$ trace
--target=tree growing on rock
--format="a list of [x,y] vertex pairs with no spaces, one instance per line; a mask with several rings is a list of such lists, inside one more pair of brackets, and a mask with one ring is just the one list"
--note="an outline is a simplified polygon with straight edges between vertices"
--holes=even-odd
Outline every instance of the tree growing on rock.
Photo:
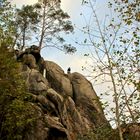
[[73,27],[71,22],[69,19],[69,15],[62,10],[60,5],[62,1],[56,0],[40,0],[39,2],[34,5],[30,6],[28,5],[16,10],[16,20],[17,30],[16,41],[22,51],[27,45],[26,40],[31,40],[27,43],[29,44],[32,42],[36,42],[36,45],[38,42],[39,50],[40,50],[45,47],[54,47],[62,51],[64,51],[68,53],[72,53],[76,51],[76,48],[71,45],[72,44],[65,43],[65,39],[63,38],[64,34],[68,34],[73,32]]
[[13,56],[13,53],[8,50],[6,42],[1,42],[0,47],[0,96],[0,139],[3,140],[11,139],[15,140],[19,139],[20,140],[24,138],[26,134],[25,135],[25,130],[26,130],[32,126],[34,126],[35,121],[37,117],[36,111],[35,110],[33,106],[29,100],[30,96],[26,91],[25,83],[24,82],[23,77],[19,74],[20,72],[20,66],[16,61]]
[[67,34],[73,32],[73,28],[72,24],[68,19],[70,18],[69,15],[62,10],[60,5],[61,3],[61,1],[59,0],[40,0],[39,3],[36,4],[36,8],[37,7],[41,17],[40,20],[40,22],[38,26],[38,31],[39,31],[37,36],[36,37],[39,42],[39,47],[40,49],[44,47],[55,47],[61,50],[65,50],[67,52],[75,52],[76,49],[69,44],[66,44],[64,43],[65,41],[62,34],[65,33]]
[[[20,49],[23,50],[26,46],[26,40],[33,39],[31,36],[33,36],[30,34],[34,34],[34,33],[36,30],[36,26],[39,21],[39,15],[36,10],[34,6],[28,5],[27,6],[23,6],[21,9],[17,9],[16,12],[17,16],[16,17],[16,22],[15,20],[17,27],[17,35],[18,41],[17,43],[21,46]],[[21,41],[22,43],[19,42]]]
[[1,0],[0,3],[0,45],[2,42],[6,42],[4,43],[8,45],[5,46],[10,45],[8,46],[13,47],[14,45],[13,46],[14,42],[13,40],[16,30],[16,29],[14,25],[14,7],[12,7],[9,1],[5,0]]

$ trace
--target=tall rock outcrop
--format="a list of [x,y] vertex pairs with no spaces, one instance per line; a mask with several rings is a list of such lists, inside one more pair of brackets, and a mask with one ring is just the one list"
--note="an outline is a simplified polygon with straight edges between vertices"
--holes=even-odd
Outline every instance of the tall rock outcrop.
[[[51,61],[45,61],[41,56],[38,49],[35,47],[24,51],[17,55],[17,59],[21,64],[21,74],[25,80],[26,86],[31,98],[30,103],[35,110],[37,115],[36,117],[35,124],[29,128],[25,131],[23,136],[24,140],[113,140],[119,140],[118,130],[113,130],[108,122],[105,117],[103,111],[101,104],[98,97],[95,92],[92,85],[84,76],[77,72],[65,74],[61,67],[55,63]],[[140,123],[134,124],[129,124],[122,126],[122,129],[124,140],[134,140],[132,139],[139,140],[140,138]]]
[[[31,127],[25,134],[25,139],[28,140],[78,140],[78,137],[81,137],[87,134],[91,131],[93,131],[99,128],[104,126],[110,128],[110,126],[104,115],[102,107],[98,97],[91,84],[82,74],[76,73],[65,74],[61,67],[55,63],[50,61],[44,61],[42,57],[35,52],[35,56],[32,51],[32,54],[28,53],[27,55],[26,53],[18,56],[22,63],[22,74],[26,82],[28,92],[32,95],[32,104],[36,110],[39,119],[37,119],[35,127]],[[43,78],[43,71],[47,72]]]

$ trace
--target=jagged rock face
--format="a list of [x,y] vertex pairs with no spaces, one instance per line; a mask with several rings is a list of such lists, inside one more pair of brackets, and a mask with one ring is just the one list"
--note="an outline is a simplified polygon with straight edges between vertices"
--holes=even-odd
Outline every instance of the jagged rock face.
[[42,118],[36,121],[36,127],[30,129],[30,131],[26,132],[25,140],[77,140],[77,137],[84,135],[89,132],[103,125],[110,126],[104,116],[102,108],[98,98],[90,82],[82,75],[78,73],[66,74],[64,72],[58,65],[53,62],[49,61],[43,61],[43,68],[46,69],[46,77],[43,76],[37,69],[29,68],[22,72],[23,75],[26,80],[27,88],[30,93],[31,93],[33,100],[32,104],[34,105],[38,113],[38,115]]

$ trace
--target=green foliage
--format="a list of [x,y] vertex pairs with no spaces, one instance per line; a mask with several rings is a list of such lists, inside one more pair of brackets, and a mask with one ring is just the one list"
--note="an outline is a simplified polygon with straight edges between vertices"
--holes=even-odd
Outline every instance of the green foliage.
[[16,63],[16,61],[13,56],[13,53],[9,52],[9,51],[6,46],[2,43],[0,47],[1,51],[0,52],[0,121],[0,139],[3,140],[11,139],[14,140],[18,140],[22,139],[29,128],[34,125],[37,115],[33,106],[27,99],[29,95],[26,91],[26,88],[23,80],[20,74],[20,65]]
[[66,34],[72,33],[74,28],[73,27],[71,21],[67,20],[70,18],[68,14],[63,11],[60,6],[61,1],[49,0],[43,0],[36,4],[37,9],[40,15],[40,21],[38,29],[38,34],[41,36],[36,36],[36,37],[39,41],[39,45],[40,49],[43,47],[54,47],[60,50],[64,51],[68,53],[72,53],[76,51],[75,47],[66,43],[65,44],[65,40],[63,37],[64,32]]
[[139,10],[140,5],[140,1],[138,0],[128,1],[130,0],[119,0],[121,1],[115,0],[114,2],[115,4],[110,3],[110,5],[114,5],[115,7],[115,9],[113,9],[119,13],[119,17],[128,25],[130,25],[134,23],[136,21],[138,21],[139,23],[140,19],[140,8]]
[[83,136],[79,135],[77,139],[78,140],[98,140],[96,138],[96,134],[93,132],[88,132],[87,134]]
[[[17,9],[16,11],[17,15],[16,19],[17,31],[18,35],[17,35],[19,39],[18,40],[18,44],[20,44],[20,46],[23,46],[19,49],[23,50],[23,48],[24,48],[26,44],[25,43],[26,40],[30,39],[30,37],[31,36],[27,35],[33,31],[31,30],[36,31],[36,26],[39,21],[39,14],[37,12],[35,7],[30,5],[26,5],[28,6],[24,6],[20,9]],[[21,38],[22,42],[22,44],[19,43]]]
[[7,133],[6,137],[8,138],[6,139],[23,139],[23,138],[27,132],[28,129],[34,126],[36,118],[35,113],[35,111],[32,105],[27,102],[25,102],[20,99],[14,99],[11,103],[7,110],[5,115],[5,119],[3,123],[2,122],[2,127],[3,131]]
[[26,49],[25,48],[29,45],[36,40],[40,49],[44,47],[54,47],[60,50],[68,53],[72,53],[76,51],[76,48],[69,44],[65,42],[64,37],[63,39],[64,34],[68,34],[73,32],[73,27],[71,21],[67,20],[70,18],[68,14],[63,11],[60,6],[61,1],[51,1],[53,0],[47,1],[42,1],[33,5],[28,5],[24,6],[20,9],[16,9],[16,7],[13,7],[8,0],[2,0],[0,3],[0,43],[4,41],[6,39],[5,43],[8,43],[9,47],[13,48],[16,44],[20,50]]
[[2,0],[0,3],[1,8],[0,9],[0,139],[3,140],[11,139],[13,140],[22,139],[29,128],[34,125],[35,120],[37,115],[36,114],[35,110],[31,103],[27,100],[29,96],[26,90],[25,84],[20,74],[20,66],[16,61],[14,57],[14,53],[12,52],[11,51],[11,47],[15,46],[14,45],[15,39],[17,33],[16,32],[14,14],[14,10],[10,3],[6,0]]
[[[139,10],[140,5],[140,1],[136,0],[132,1],[124,0],[120,0],[122,1],[115,1],[115,5],[113,2],[114,8],[115,6],[114,10],[118,15],[118,16],[122,23],[123,20],[123,24],[127,27],[121,35],[121,36],[119,39],[120,42],[122,42],[121,47],[122,48],[121,51],[122,52],[120,55],[120,50],[118,49],[117,51],[119,52],[118,54],[120,57],[122,61],[123,59],[122,63],[120,63],[121,67],[129,67],[130,70],[123,70],[126,72],[123,72],[124,76],[122,78],[128,79],[130,82],[134,84],[134,85],[137,89],[139,92],[139,83],[138,78],[139,68],[140,58],[139,60],[140,54],[140,44],[139,40],[140,40],[139,34],[140,36],[140,31],[139,27],[140,23],[140,8]],[[119,63],[121,61],[117,62]]]
[[[74,29],[70,20],[67,20],[70,18],[68,14],[63,11],[60,6],[61,1],[48,0],[44,0],[39,2],[34,5],[28,5],[24,6],[20,9],[16,9],[15,12],[16,17],[13,17],[13,25],[15,25],[15,32],[16,30],[14,37],[14,45],[16,44],[21,50],[25,49],[30,44],[35,41],[38,42],[38,45],[40,49],[44,47],[54,47],[60,50],[68,53],[72,53],[76,51],[76,48],[71,45],[67,43],[65,43],[65,39],[63,38],[64,34],[68,34],[73,32]],[[12,24],[9,25],[12,27]],[[13,12],[10,13],[14,14]]]
[[13,38],[15,34],[14,18],[14,10],[9,1],[5,0],[1,0],[0,3],[0,45],[3,41],[4,42],[9,45],[9,43],[12,48],[13,46]]
[[[118,27],[121,32],[117,37],[116,40],[117,44],[114,45],[114,52],[113,57],[117,60],[115,63],[116,67],[118,67],[119,71],[119,78],[117,79],[120,84],[121,82],[122,91],[125,91],[125,95],[123,94],[120,95],[120,99],[123,101],[120,101],[120,107],[123,111],[125,105],[127,104],[129,111],[131,115],[129,117],[125,115],[121,118],[125,118],[125,121],[129,122],[131,117],[133,122],[138,121],[139,119],[139,94],[140,88],[139,75],[140,69],[139,71],[140,58],[139,60],[140,54],[140,44],[139,39],[140,31],[139,27],[140,23],[139,17],[140,13],[139,7],[140,5],[140,1],[135,0],[133,1],[123,0],[119,1],[115,1],[111,3],[110,1],[109,5],[111,6],[118,16],[118,20],[120,20],[120,24]],[[132,91],[131,92],[127,92],[129,91],[125,89],[129,87],[129,85],[132,89],[132,86],[134,86]],[[115,26],[115,21],[111,23]],[[125,28],[122,27],[125,26]],[[118,73],[114,74],[117,75],[117,74]]]
[[[86,35],[84,42],[83,40],[83,45],[89,47],[90,52],[84,56],[91,58],[93,61],[93,65],[89,66],[88,64],[87,68],[93,78],[93,82],[102,86],[106,86],[106,91],[101,92],[102,98],[106,100],[103,106],[107,107],[105,111],[112,125],[115,123],[119,131],[119,136],[121,140],[123,140],[123,137],[121,128],[121,124],[126,123],[135,122],[139,122],[140,118],[139,116],[140,112],[139,101],[140,101],[139,90],[139,70],[140,58],[139,60],[140,52],[140,43],[139,41],[140,31],[139,27],[140,23],[138,19],[139,14],[139,7],[140,1],[135,0],[133,1],[121,0],[117,0],[109,2],[110,11],[114,11],[110,14],[108,14],[103,20],[98,17],[97,12],[94,8],[95,8],[96,2],[91,0],[87,0],[82,3],[88,5],[89,9],[92,15],[89,20],[89,24],[85,25],[82,30],[85,34],[89,36],[88,39]],[[112,13],[114,14],[112,19]],[[88,21],[85,22],[88,23]]]

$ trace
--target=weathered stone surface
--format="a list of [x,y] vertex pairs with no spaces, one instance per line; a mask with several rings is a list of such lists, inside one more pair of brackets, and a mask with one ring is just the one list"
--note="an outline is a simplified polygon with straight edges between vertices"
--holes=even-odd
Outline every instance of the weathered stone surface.
[[38,63],[41,58],[39,46],[38,48],[36,45],[32,45],[30,48],[24,49],[26,50],[22,52],[17,50],[15,51],[16,59],[19,61],[21,61],[29,66],[30,65],[34,66],[34,63],[36,67],[37,65],[36,64]]
[[[35,58],[31,59],[33,60],[27,59],[30,55],[30,57],[37,57],[31,54],[27,56],[23,54],[23,60],[27,60],[27,62],[22,60],[24,68],[22,68],[22,74],[26,82],[27,87],[29,92],[31,92],[33,100],[33,104],[36,108],[38,116],[42,118],[36,121],[36,126],[29,131],[26,135],[26,140],[77,140],[78,136],[82,136],[86,134],[90,131],[92,131],[99,127],[103,125],[108,125],[108,123],[104,116],[102,108],[98,98],[91,84],[85,77],[78,73],[66,74],[64,72],[56,63],[49,61],[44,61],[40,56],[37,64]],[[38,68],[42,73],[42,69],[46,69],[46,75],[44,79],[43,74],[35,68],[38,63]],[[29,64],[28,61],[29,60]]]
[[[28,89],[31,93],[37,95],[33,95],[34,105],[39,107],[42,111],[41,114],[44,119],[37,121],[36,128],[32,128],[26,138],[27,140],[32,139],[37,140],[39,136],[41,140],[77,140],[77,137],[84,135],[89,131],[93,130],[103,124],[108,125],[108,123],[105,118],[98,98],[95,92],[92,87],[91,83],[87,80],[80,74],[76,73],[65,75],[62,69],[56,64],[51,62],[46,63],[47,74],[45,79],[42,74],[38,71],[34,69],[28,69],[21,74],[24,75]],[[35,132],[35,134],[32,133]]]
[[[86,119],[80,114],[80,110],[79,112],[76,107],[74,102],[71,97],[68,97],[65,101],[64,106],[62,111],[61,109],[61,116],[63,116],[62,119],[63,124],[65,125],[69,133],[70,138],[73,139],[78,139],[76,138],[80,135],[83,135],[87,133],[90,129],[90,127],[86,121]],[[75,133],[76,132],[78,133]]]
[[101,104],[98,97],[95,92],[93,88],[91,83],[82,75],[76,72],[68,75],[73,87],[73,94],[75,103],[79,110],[82,115],[83,116],[89,120],[92,127],[94,126],[103,125],[108,125],[109,127],[109,124],[105,123],[108,121],[105,118]]
[[64,72],[60,66],[59,66],[55,63],[51,61],[45,61],[44,64],[44,68],[45,68],[47,72],[46,73],[46,77],[51,85],[51,87],[55,89],[58,92],[63,95],[70,96],[72,97],[73,95],[71,82],[70,81],[64,73]]
[[22,62],[22,63],[26,65],[31,69],[37,68],[36,61],[35,57],[31,54],[25,53],[20,54],[17,58],[17,60]]
[[[69,139],[67,134],[68,134],[66,127],[65,129],[64,127],[60,121],[61,120],[57,117],[54,117],[46,115],[45,117],[45,121],[47,125],[49,128],[50,134],[49,132],[50,136],[48,136],[48,140],[51,139],[53,140],[54,139],[66,140]],[[53,129],[54,132],[52,132]],[[57,131],[57,135],[56,133]]]
[[[39,119],[36,120],[36,126],[28,131],[30,132],[26,132],[26,140],[76,140],[80,136],[86,135],[87,133],[96,129],[104,125],[110,127],[105,117],[99,100],[90,82],[82,75],[78,73],[66,74],[64,72],[56,63],[49,61],[44,61],[41,57],[37,55],[37,58],[39,58],[37,65],[39,71],[32,67],[28,67],[31,65],[28,63],[24,63],[24,68],[22,74],[26,82],[27,87],[33,98],[32,103],[36,109]],[[43,76],[43,69],[46,69],[46,74],[45,79]],[[36,58],[36,55],[30,55]],[[38,52],[35,53],[38,54]]]
[[77,104],[81,104],[83,100],[84,101],[86,99],[87,99],[93,102],[95,107],[99,112],[103,112],[101,106],[99,102],[99,99],[96,94],[93,88],[91,83],[82,75],[76,72],[75,73],[69,74],[69,77],[71,81],[73,88],[74,95],[74,99],[76,103]]
[[[88,134],[92,132],[96,140],[119,140],[118,130],[113,130],[110,126],[104,115],[102,107],[98,97],[91,84],[84,76],[78,73],[70,73],[70,68],[67,75],[65,74],[61,67],[55,63],[50,61],[45,61],[41,57],[39,48],[36,46],[32,46],[32,47],[19,55],[18,56],[17,60],[20,60],[21,64],[21,73],[25,80],[29,94],[32,96],[32,100],[28,100],[35,110],[36,114],[36,120],[34,126],[30,126],[24,133],[24,140],[79,140],[82,138],[89,140]],[[121,126],[122,128],[124,140],[134,140],[132,139],[139,140],[140,138],[140,124],[136,123],[137,124],[130,124],[123,126]],[[46,70],[46,74],[43,78],[43,74],[44,69]],[[101,135],[106,131],[106,137]]]
[[[45,118],[43,119],[37,120],[36,125],[36,127],[31,129],[26,135],[26,140],[34,139],[36,140],[40,137],[41,140],[71,140],[76,140],[78,135],[82,135],[88,131],[89,129],[89,127],[84,120],[85,120],[80,114],[76,108],[75,104],[71,97],[69,96],[65,99],[55,91],[52,89],[48,89],[47,93],[43,95],[32,95],[35,102],[34,105],[35,106],[38,113],[38,117]],[[42,135],[44,135],[44,138],[45,139],[43,139]],[[46,132],[45,136],[44,134],[45,132]]]
[[57,114],[57,110],[55,109],[55,105],[49,100],[44,96],[42,95],[38,95],[36,98],[36,100],[43,106],[41,107],[43,111],[46,111],[46,113],[53,114]]
[[26,80],[26,83],[27,87],[30,92],[35,92],[33,93],[39,94],[40,92],[47,91],[49,87],[49,83],[48,83],[47,79],[44,78],[40,72],[34,69],[30,69],[24,72],[22,72],[22,74]]

